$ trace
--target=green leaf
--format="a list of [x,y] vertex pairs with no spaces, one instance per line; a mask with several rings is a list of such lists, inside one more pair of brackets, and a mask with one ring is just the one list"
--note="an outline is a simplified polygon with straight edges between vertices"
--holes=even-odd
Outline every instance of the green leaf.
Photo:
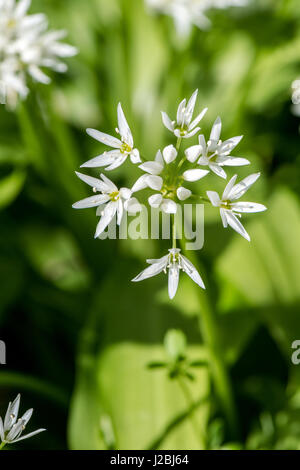
[[14,201],[21,191],[23,187],[25,180],[26,176],[26,172],[21,169],[17,169],[13,171],[12,170],[11,174],[5,177],[0,180],[0,209],[2,209],[9,205]]

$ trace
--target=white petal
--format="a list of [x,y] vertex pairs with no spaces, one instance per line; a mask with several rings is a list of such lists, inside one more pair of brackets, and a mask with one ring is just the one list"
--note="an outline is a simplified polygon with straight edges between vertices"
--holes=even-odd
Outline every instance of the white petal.
[[110,162],[109,166],[108,166],[104,169],[107,171],[111,171],[119,167],[126,161],[128,155],[120,153],[119,155]]
[[208,170],[194,169],[190,170],[188,170],[183,173],[183,176],[184,180],[191,182],[193,182],[197,181],[206,176],[209,172]]
[[247,240],[250,241],[250,237],[241,223],[238,219],[231,211],[227,210],[225,210],[225,214],[227,219],[228,225],[230,225],[233,229]]
[[163,180],[160,176],[154,175],[146,175],[146,179],[147,185],[148,187],[154,190],[159,191],[161,190],[163,184]]
[[122,109],[121,103],[119,103],[118,106],[117,110],[118,118],[118,125],[119,131],[124,141],[131,147],[133,147],[133,141],[132,134]]
[[132,194],[132,191],[130,189],[126,188],[121,188],[119,192],[121,197],[122,198],[126,200],[130,198]]
[[211,202],[213,206],[217,207],[220,206],[221,200],[220,202],[220,198],[217,192],[213,191],[207,191],[207,195]]
[[155,162],[156,162],[162,165],[163,168],[164,166],[164,160],[162,155],[161,150],[158,150],[155,157]]
[[144,270],[137,276],[133,279],[132,278],[132,282],[138,282],[154,276],[162,272],[166,268],[168,261],[168,255],[164,256],[164,257],[157,260],[153,260],[153,264],[152,264]]
[[200,127],[198,127],[194,128],[194,129],[190,131],[186,134],[184,136],[180,136],[179,134],[179,136],[185,139],[190,138],[192,137],[200,131]]
[[198,93],[198,89],[196,89],[190,98],[187,104],[186,109],[186,113],[192,116],[193,115],[196,102]]
[[96,194],[92,196],[84,199],[73,204],[72,207],[75,209],[80,209],[87,208],[96,207],[109,201],[109,196],[105,194],[97,195]]
[[241,166],[248,165],[251,163],[246,159],[238,157],[228,156],[222,163],[223,165],[228,166]]
[[199,273],[195,267],[185,256],[181,255],[181,261],[184,272],[197,284],[204,289],[205,289],[205,286],[201,277]]
[[171,265],[171,267],[169,267],[168,280],[168,290],[169,298],[172,299],[175,297],[178,288],[179,278],[179,267],[176,263],[175,265]]
[[106,228],[112,220],[117,210],[118,205],[117,202],[112,201],[106,205],[103,212],[100,220],[97,226],[95,234],[95,238],[98,238],[101,234]]
[[140,169],[152,175],[158,175],[162,172],[163,168],[163,166],[162,164],[155,161],[148,161],[150,162],[146,162],[140,165],[139,166]]
[[227,220],[226,213],[225,209],[221,208],[220,209],[220,214],[222,222],[224,228],[227,228],[228,224]]
[[215,163],[209,163],[209,167],[215,174],[224,179],[228,178],[226,173],[220,166]]
[[88,135],[100,142],[111,147],[116,148],[121,148],[122,144],[122,142],[118,139],[114,137],[97,130],[88,128],[86,131]]
[[42,428],[40,429],[39,429],[30,433],[19,438],[14,440],[15,443],[34,436],[35,435],[40,433],[44,431],[45,431],[47,430]]
[[94,178],[91,176],[85,175],[82,173],[77,172],[79,171],[75,171],[75,172],[79,179],[80,179],[93,188],[99,189],[97,190],[100,191],[106,192],[107,189],[109,189],[110,185],[108,186],[99,179],[98,178]]
[[110,165],[122,156],[121,152],[118,150],[112,150],[114,151],[104,152],[104,153],[93,158],[86,162],[81,165],[81,168],[92,168],[103,167],[109,165]]
[[234,200],[238,199],[243,196],[248,189],[255,183],[260,176],[260,173],[254,173],[256,174],[252,174],[245,178],[233,187],[229,195],[229,199]]
[[154,208],[159,208],[161,203],[162,203],[163,198],[161,194],[157,194],[150,196],[148,200],[150,206]]
[[232,210],[243,213],[250,213],[261,212],[267,210],[267,208],[263,205],[258,203],[246,202],[236,202],[231,205]]
[[193,120],[189,127],[189,130],[191,130],[195,128],[202,119],[206,113],[208,109],[209,108],[204,108],[200,114]]
[[4,427],[3,422],[1,416],[0,417],[0,439],[2,443],[4,439]]
[[212,128],[209,140],[213,142],[219,142],[220,138],[221,130],[222,126],[221,119],[220,117],[217,117],[212,127]]
[[168,164],[172,162],[176,159],[177,155],[177,151],[173,145],[168,145],[170,146],[165,147],[163,151],[163,157],[166,163]]
[[199,145],[194,145],[185,150],[186,159],[192,163],[194,163],[200,155],[202,151],[202,147]]
[[29,73],[35,81],[40,82],[38,83],[46,84],[46,85],[51,83],[51,79],[43,72],[42,71],[38,66],[34,65],[29,65],[28,70]]
[[131,190],[132,190],[132,193],[139,191],[148,187],[147,180],[148,175],[142,175],[142,176],[138,178],[138,179],[133,186]]
[[162,211],[168,214],[175,214],[177,211],[177,205],[173,200],[167,199],[163,199],[163,200],[160,207]]
[[117,202],[117,225],[119,225],[120,226],[124,211],[123,202],[120,198]]
[[228,152],[228,153],[232,151],[239,143],[242,140],[243,136],[238,136],[228,139],[225,141],[220,145],[220,153]]
[[15,18],[19,19],[25,15],[29,8],[31,3],[31,0],[20,0],[16,6],[15,13]]
[[186,99],[185,99],[179,104],[177,112],[177,122],[180,126],[182,124],[184,115],[184,111],[186,107]]
[[116,185],[106,176],[104,174],[100,174],[101,177],[104,183],[109,189],[110,192],[114,192],[118,191],[118,189]]
[[180,201],[183,201],[189,198],[192,194],[192,192],[190,190],[183,187],[179,187],[177,190],[177,196]]
[[164,112],[161,112],[162,116],[162,120],[165,127],[172,132],[174,131],[174,122],[172,122],[168,115]]
[[226,186],[223,193],[222,198],[224,200],[228,200],[229,198],[230,193],[235,184],[237,177],[237,175],[234,175],[230,180]]
[[142,161],[140,157],[140,154],[138,149],[133,149],[133,150],[130,154],[130,158],[132,163],[135,164],[140,163]]
[[31,409],[33,408],[29,409],[25,412],[21,418],[24,423],[24,426],[26,426],[30,419],[33,413],[33,409]]

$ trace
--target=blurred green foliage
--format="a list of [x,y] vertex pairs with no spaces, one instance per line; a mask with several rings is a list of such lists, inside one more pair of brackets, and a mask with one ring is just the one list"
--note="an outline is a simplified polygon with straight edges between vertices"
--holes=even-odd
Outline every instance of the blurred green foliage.
[[[299,119],[291,113],[290,85],[300,74],[300,0],[253,0],[247,8],[211,12],[212,28],[207,33],[194,28],[191,37],[184,42],[178,40],[171,18],[148,13],[142,0],[63,0],[34,0],[31,10],[47,12],[52,27],[69,30],[68,41],[79,48],[80,54],[69,61],[69,73],[64,76],[53,75],[53,83],[48,87],[32,84],[30,97],[14,114],[0,107],[0,269],[2,284],[0,299],[0,336],[7,344],[7,365],[0,368],[0,409],[3,413],[8,401],[20,391],[23,395],[24,407],[35,407],[32,427],[47,427],[47,433],[24,443],[19,448],[126,449],[188,449],[199,448],[300,449],[299,393],[300,369],[291,363],[291,344],[300,334],[300,214],[299,210],[300,174]],[[100,146],[85,135],[85,127],[95,127],[109,133],[116,127],[116,105],[121,100],[137,144],[144,157],[151,159],[158,148],[170,143],[168,133],[161,124],[160,109],[174,114],[180,99],[191,94],[198,87],[199,92],[198,106],[210,108],[202,124],[206,134],[218,114],[222,117],[224,138],[245,134],[238,148],[240,155],[252,161],[251,171],[262,171],[262,177],[251,193],[252,198],[269,206],[266,214],[255,216],[246,225],[252,239],[251,245],[232,231],[222,229],[217,212],[206,209],[205,246],[196,255],[206,269],[207,295],[215,311],[220,332],[219,346],[230,370],[239,422],[239,436],[232,442],[209,373],[209,356],[200,333],[198,319],[201,315],[196,288],[189,279],[182,279],[178,294],[172,304],[168,299],[163,275],[139,285],[130,285],[130,279],[143,268],[145,257],[160,256],[167,243],[141,240],[95,241],[93,236],[96,219],[93,210],[74,212],[71,203],[87,195],[85,186],[73,175],[80,164],[98,153]],[[194,379],[187,383],[191,404],[178,383],[169,379],[163,368],[149,371],[148,364],[167,360],[163,339],[170,328],[183,331],[187,340],[186,352],[190,359],[208,364],[193,370]],[[114,172],[113,179],[128,186],[133,183],[140,171],[127,164]],[[221,190],[224,182],[207,177],[208,189]],[[244,177],[250,171],[246,166],[240,173]]]

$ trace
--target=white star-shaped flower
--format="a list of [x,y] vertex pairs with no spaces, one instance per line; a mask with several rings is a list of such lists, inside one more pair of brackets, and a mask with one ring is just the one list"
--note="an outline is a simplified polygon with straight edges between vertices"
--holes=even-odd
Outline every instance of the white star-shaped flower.
[[29,421],[33,413],[33,409],[30,409],[25,412],[23,416],[18,419],[19,408],[20,404],[20,393],[14,401],[9,403],[6,414],[4,420],[4,422],[0,416],[0,437],[2,444],[12,444],[31,437],[46,430],[44,429],[39,429],[21,437],[21,435]]
[[169,250],[169,254],[159,259],[150,259],[146,262],[151,265],[148,267],[132,280],[134,282],[138,282],[154,276],[162,272],[168,272],[168,290],[170,299],[174,298],[178,288],[180,269],[184,272],[197,284],[205,290],[205,287],[200,275],[193,264],[184,256],[180,254],[180,249],[173,248]]
[[187,103],[185,99],[180,103],[178,107],[176,120],[172,121],[168,115],[164,112],[162,112],[162,119],[165,126],[168,129],[178,138],[189,138],[195,135],[201,128],[197,126],[201,120],[207,112],[207,108],[203,109],[201,113],[193,120],[193,115],[196,102],[197,98],[198,90],[196,90],[191,97]]
[[94,129],[87,129],[87,133],[92,137],[100,142],[113,148],[115,150],[107,151],[83,164],[81,167],[106,167],[105,170],[109,171],[118,167],[124,163],[128,156],[134,164],[141,162],[139,151],[134,148],[133,136],[123,112],[120,102],[118,105],[118,127],[117,131],[120,135],[120,139],[109,135]]
[[254,173],[245,178],[237,184],[235,184],[238,175],[234,175],[228,183],[223,193],[222,197],[221,199],[216,191],[207,191],[207,194],[213,206],[220,208],[220,213],[223,224],[225,228],[229,225],[237,232],[250,242],[250,236],[236,216],[241,217],[241,213],[252,213],[265,211],[266,207],[261,204],[249,202],[234,202],[238,199],[243,196],[248,189],[254,184],[259,177],[261,173]]
[[198,160],[198,165],[208,166],[214,173],[226,180],[227,176],[222,166],[243,166],[251,163],[245,158],[235,157],[230,155],[231,151],[236,147],[241,140],[243,136],[232,137],[223,142],[220,139],[222,125],[220,117],[218,117],[213,125],[208,143],[206,143],[204,135],[199,135],[199,144],[186,149],[185,154],[188,160],[193,163]]
[[[137,212],[141,210],[141,207],[136,198],[132,198],[132,191],[127,188],[122,188],[119,190],[117,186],[109,179],[105,175],[101,174],[101,179],[95,178],[76,172],[77,176],[83,181],[92,187],[95,193],[93,196],[84,199],[75,203],[72,207],[76,209],[81,209],[85,208],[98,207],[97,215],[102,215],[96,229],[95,238],[99,237],[107,227],[117,213],[117,224],[120,225],[125,210],[129,212]],[[101,194],[96,194],[98,191]]]
[[67,44],[59,42],[66,35],[66,31],[53,31],[47,32],[48,23],[47,18],[44,14],[27,15],[32,0],[21,0],[17,2],[14,0],[0,0],[0,7],[0,80],[1,84],[5,89],[5,94],[8,107],[15,108],[19,98],[23,99],[27,97],[29,90],[27,86],[27,73],[36,81],[47,84],[52,80],[43,72],[42,68],[47,68],[59,72],[66,72],[67,66],[59,59],[74,56],[77,52],[76,48]]
[[146,174],[141,176],[136,182],[132,188],[133,193],[134,192],[147,188],[147,187],[160,192],[149,197],[148,201],[151,207],[160,209],[166,213],[177,213],[177,205],[174,199],[176,195],[180,201],[184,201],[192,195],[191,191],[181,185],[181,181],[183,180],[191,182],[197,181],[207,175],[209,171],[205,170],[195,169],[187,170],[177,179],[170,179],[169,172],[165,178],[164,171],[168,165],[176,160],[178,152],[173,145],[166,146],[161,154],[160,149],[157,153],[154,161],[149,161],[139,165],[139,168],[146,172]]

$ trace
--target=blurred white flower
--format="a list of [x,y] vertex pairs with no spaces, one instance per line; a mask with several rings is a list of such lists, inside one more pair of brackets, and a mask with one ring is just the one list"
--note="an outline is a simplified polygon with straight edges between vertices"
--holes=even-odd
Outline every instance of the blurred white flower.
[[109,171],[118,167],[124,163],[128,156],[129,156],[133,164],[141,162],[139,151],[134,148],[134,143],[132,134],[124,114],[120,102],[117,109],[118,115],[118,126],[117,133],[120,134],[120,139],[109,135],[94,129],[87,129],[87,133],[92,137],[100,142],[113,148],[115,150],[107,151],[96,157],[81,165],[81,167],[106,167],[105,170]]
[[20,403],[20,393],[14,401],[9,403],[6,414],[4,420],[4,422],[0,416],[0,437],[3,448],[5,444],[12,444],[31,437],[41,432],[45,431],[45,429],[39,429],[21,437],[21,435],[30,419],[34,409],[30,409],[25,412],[23,416],[18,419],[18,415]]
[[175,161],[178,153],[173,145],[166,146],[161,154],[160,149],[157,153],[154,161],[148,161],[140,165],[138,167],[147,173],[141,176],[136,182],[132,188],[133,193],[139,191],[148,187],[161,193],[151,195],[148,200],[150,206],[154,208],[158,208],[166,213],[177,213],[177,205],[173,199],[177,196],[180,201],[186,200],[192,194],[191,191],[182,186],[182,180],[190,182],[198,181],[209,173],[207,170],[191,169],[184,172],[183,175],[171,176],[168,170],[168,165]]
[[191,97],[187,103],[185,98],[179,105],[177,112],[176,120],[172,121],[166,113],[162,111],[162,119],[165,126],[168,129],[178,138],[189,138],[195,135],[201,128],[197,126],[201,120],[207,112],[207,108],[204,108],[198,116],[193,120],[192,120],[198,93],[198,90],[196,90]]
[[248,160],[243,158],[231,156],[230,153],[238,144],[241,140],[243,136],[233,137],[223,142],[220,139],[222,125],[220,117],[218,117],[213,125],[208,143],[206,143],[204,135],[199,135],[199,145],[192,146],[185,151],[185,155],[190,162],[193,163],[200,157],[198,164],[207,166],[217,175],[225,179],[228,177],[222,166],[241,166],[251,164]]
[[28,15],[27,12],[31,4],[31,0],[0,0],[0,82],[5,85],[7,104],[12,108],[16,106],[19,98],[25,99],[29,91],[27,85],[27,73],[36,81],[47,84],[52,80],[43,72],[42,68],[47,68],[59,72],[66,72],[67,66],[59,59],[73,56],[77,53],[77,49],[67,44],[59,42],[66,35],[66,31],[53,31],[47,32],[48,24],[47,17],[43,14]]
[[192,25],[194,25],[200,29],[205,30],[209,28],[211,24],[210,20],[206,16],[207,11],[214,8],[217,9],[222,9],[234,6],[245,6],[248,2],[248,0],[145,0],[147,5],[154,10],[156,10],[173,18],[178,35],[182,37],[187,37],[190,33]]
[[205,287],[200,275],[193,264],[184,256],[180,254],[181,249],[174,248],[169,250],[169,254],[159,259],[148,259],[146,263],[151,264],[131,281],[138,282],[154,276],[162,272],[168,272],[168,291],[170,299],[174,298],[178,288],[180,269],[184,272],[197,284],[205,290]]
[[228,183],[223,193],[223,194],[221,199],[216,191],[207,191],[207,194],[213,206],[220,208],[220,213],[223,224],[225,228],[229,225],[237,232],[250,242],[250,237],[241,223],[236,216],[241,217],[241,213],[251,213],[265,211],[266,207],[261,204],[249,202],[234,202],[238,199],[243,196],[248,189],[254,184],[259,177],[261,173],[256,173],[250,175],[239,182],[241,183],[235,184],[238,175],[233,176]]
[[101,174],[101,179],[92,177],[76,172],[76,175],[83,181],[93,188],[94,193],[100,192],[100,193],[84,199],[75,203],[72,207],[76,209],[81,209],[94,207],[98,207],[97,215],[102,215],[96,229],[95,238],[99,237],[107,227],[117,213],[117,224],[120,225],[123,216],[124,210],[131,212],[137,212],[142,209],[136,198],[132,198],[132,191],[127,188],[122,188],[119,190],[115,184],[109,179],[105,175]]

